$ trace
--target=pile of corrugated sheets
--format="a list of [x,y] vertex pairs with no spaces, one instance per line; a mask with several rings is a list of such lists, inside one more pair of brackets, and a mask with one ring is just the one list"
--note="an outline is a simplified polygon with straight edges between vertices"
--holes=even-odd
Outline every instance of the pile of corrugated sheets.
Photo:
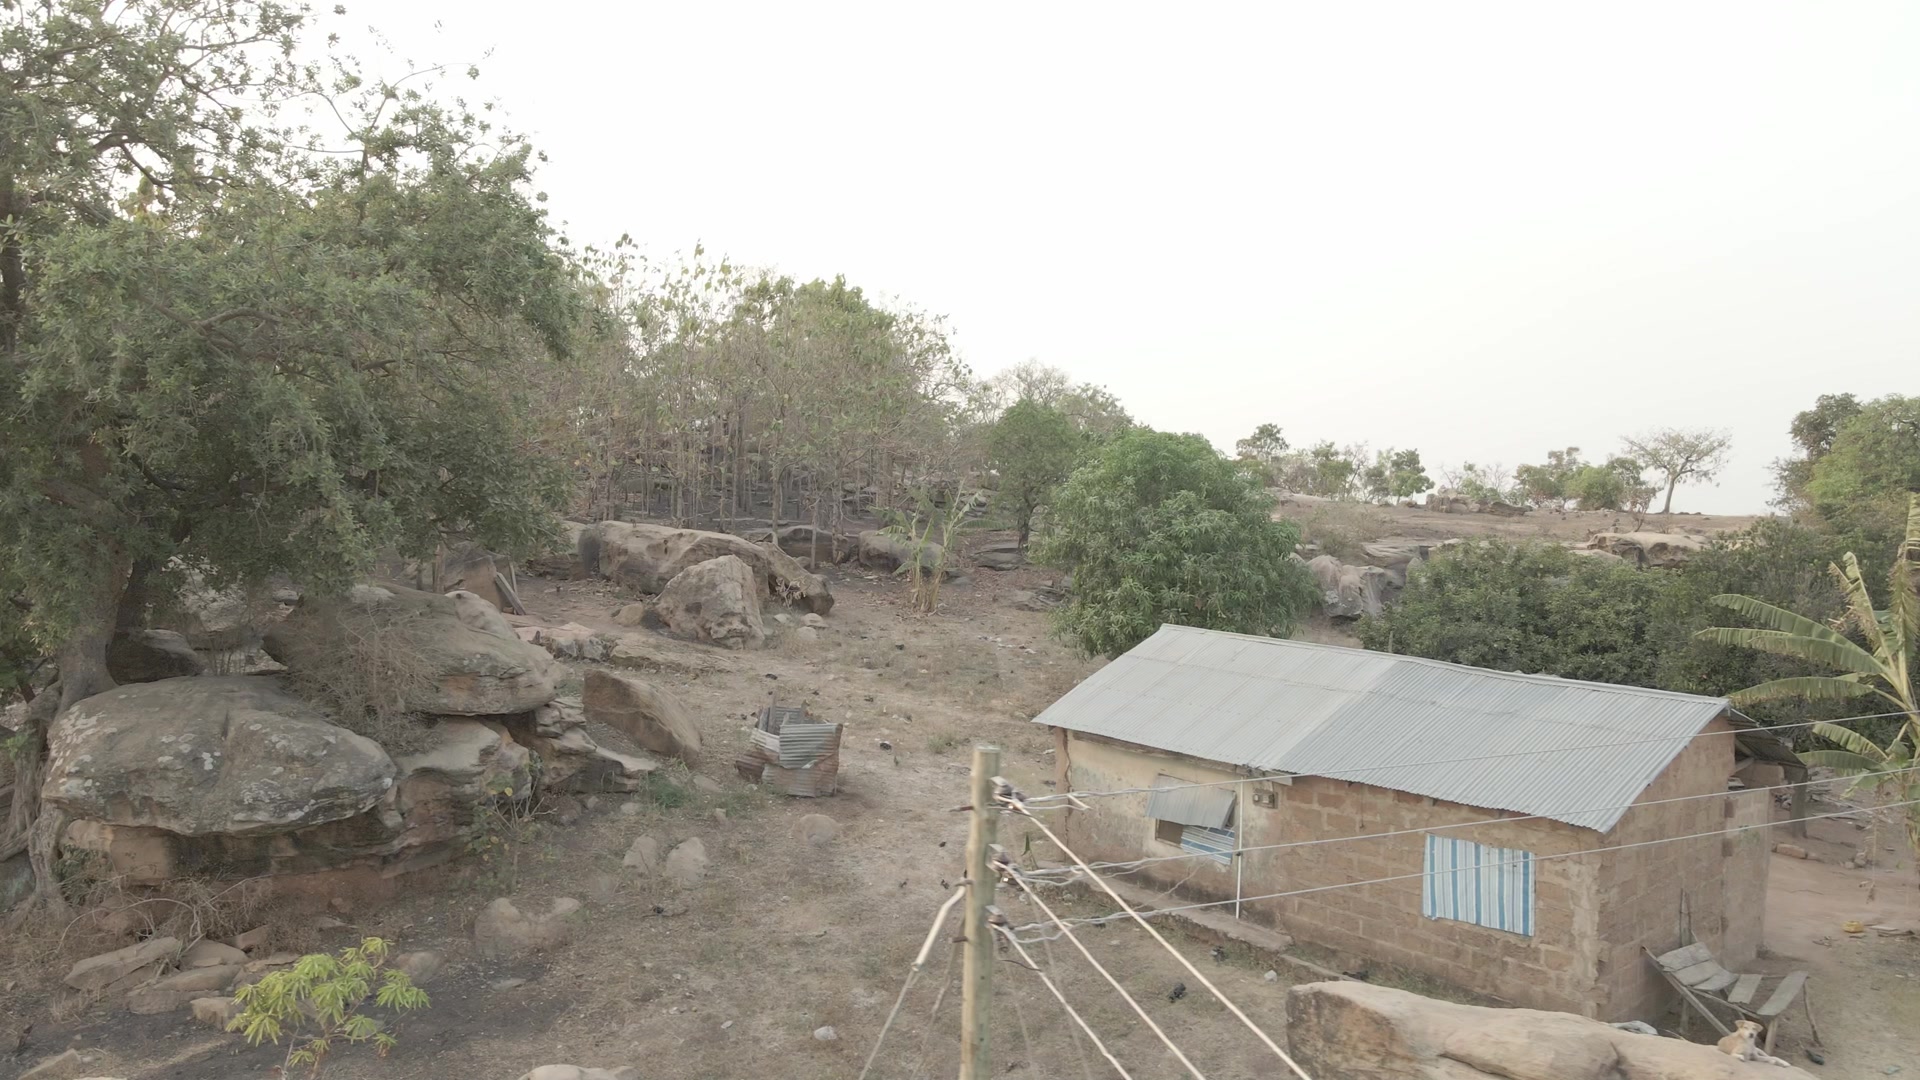
[[761,710],[747,751],[735,760],[736,770],[746,779],[792,796],[811,797],[830,795],[836,791],[842,724],[816,722],[804,707],[769,705]]

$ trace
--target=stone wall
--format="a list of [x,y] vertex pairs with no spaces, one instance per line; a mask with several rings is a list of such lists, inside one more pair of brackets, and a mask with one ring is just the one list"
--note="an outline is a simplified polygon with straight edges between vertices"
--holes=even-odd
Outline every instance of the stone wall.
[[[1144,867],[1134,878],[1203,903],[1377,880],[1372,884],[1242,903],[1242,916],[1288,932],[1300,941],[1396,966],[1511,1003],[1615,1020],[1646,1018],[1665,1005],[1664,990],[1638,950],[1677,947],[1683,901],[1698,939],[1728,950],[1729,963],[1742,963],[1759,943],[1759,910],[1765,895],[1765,829],[1726,838],[1729,854],[1721,856],[1722,838],[1657,845],[1609,855],[1545,859],[1535,864],[1535,933],[1527,936],[1421,915],[1424,842],[1421,833],[1248,853],[1239,869],[1198,858]],[[1765,820],[1766,792],[1635,809],[1608,837],[1554,821],[1486,822],[1496,812],[1343,781],[1305,777],[1238,786],[1237,843],[1244,848],[1477,822],[1444,834],[1548,857],[1641,839],[1720,829],[1725,821]],[[1063,789],[1094,790],[1150,786],[1159,772],[1197,783],[1237,778],[1221,766],[1076,733],[1055,739]],[[1067,815],[1069,841],[1084,858],[1118,861],[1181,853],[1177,846],[1158,841],[1142,794],[1098,800]],[[1733,757],[1730,737],[1696,741],[1645,793],[1646,800],[1723,790]],[[1257,806],[1255,792],[1272,792],[1276,807]]]

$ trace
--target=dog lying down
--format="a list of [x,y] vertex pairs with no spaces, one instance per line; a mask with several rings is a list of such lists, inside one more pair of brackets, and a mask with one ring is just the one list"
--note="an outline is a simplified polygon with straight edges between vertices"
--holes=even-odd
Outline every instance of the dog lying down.
[[1741,1061],[1760,1062],[1782,1067],[1790,1065],[1786,1060],[1767,1054],[1760,1046],[1760,1038],[1764,1030],[1759,1023],[1749,1020],[1741,1020],[1735,1026],[1733,1033],[1721,1039],[1717,1044],[1719,1050]]

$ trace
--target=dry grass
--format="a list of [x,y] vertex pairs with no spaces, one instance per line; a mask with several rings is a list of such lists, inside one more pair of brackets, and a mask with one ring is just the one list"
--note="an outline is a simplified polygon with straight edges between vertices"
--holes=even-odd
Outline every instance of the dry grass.
[[429,727],[414,714],[409,704],[431,695],[436,675],[421,638],[429,611],[370,605],[342,599],[318,602],[298,615],[299,626],[284,638],[290,685],[294,692],[327,708],[337,724],[370,738],[395,755],[419,749],[429,741]]

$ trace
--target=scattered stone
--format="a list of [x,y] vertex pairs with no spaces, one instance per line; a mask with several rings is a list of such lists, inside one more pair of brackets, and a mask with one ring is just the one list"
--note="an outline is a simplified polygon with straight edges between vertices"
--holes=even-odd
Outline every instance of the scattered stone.
[[317,931],[322,932],[345,928],[348,924],[332,916],[326,915],[321,915],[316,917],[313,923],[313,929]]
[[569,919],[582,905],[575,899],[563,897],[554,900],[548,913],[536,916],[525,914],[506,898],[495,899],[476,918],[473,933],[477,952],[485,959],[498,959],[524,952],[554,948],[566,943],[570,937]]
[[82,1075],[83,1071],[96,1060],[92,1054],[83,1054],[79,1049],[70,1049],[46,1059],[19,1076],[19,1080],[65,1080]]
[[702,744],[700,732],[688,710],[674,697],[663,690],[639,680],[594,669],[586,674],[583,696],[584,715],[587,721],[602,723],[626,734],[642,747],[656,754],[679,758],[691,766],[698,765]]
[[828,1025],[815,1029],[812,1034],[814,1039],[818,1041],[827,1042],[837,1041],[838,1035],[836,1030],[832,1026]]
[[288,951],[273,952],[266,957],[249,962],[244,968],[246,972],[256,974],[269,971],[275,968],[291,966],[300,959],[300,954]]
[[814,813],[803,816],[796,821],[792,831],[793,836],[815,846],[821,846],[829,843],[838,838],[841,830],[839,824],[833,819],[823,814]]
[[1773,848],[1773,852],[1788,857],[1798,859],[1809,859],[1809,853],[1804,847],[1787,843],[1778,843]]
[[209,991],[219,991],[227,989],[242,972],[242,965],[235,964],[184,970],[160,979],[154,986],[155,991],[190,991],[203,994]]
[[584,711],[574,703],[557,700],[528,715],[503,718],[514,741],[528,748],[542,760],[541,784],[549,793],[636,792],[659,764],[649,757],[623,754],[599,745],[586,731]]
[[180,967],[187,969],[246,964],[247,957],[244,951],[234,946],[211,940],[202,940],[187,949],[180,959]]
[[828,629],[828,624],[825,618],[818,614],[810,613],[802,616],[801,622],[804,627],[817,630]]
[[581,1067],[567,1064],[541,1066],[523,1075],[519,1080],[641,1080],[641,1074],[638,1069],[631,1067],[622,1067],[610,1069]]
[[1588,549],[1608,552],[1641,567],[1673,568],[1684,565],[1689,558],[1706,547],[1708,543],[1701,538],[1679,534],[1652,532],[1601,532],[1587,542]]
[[194,1020],[222,1031],[227,1030],[227,1026],[243,1011],[234,997],[221,997],[204,997],[191,1000],[190,1007]]
[[792,631],[792,639],[797,642],[807,644],[817,643],[819,639],[819,631],[811,627],[804,626]]
[[708,858],[702,841],[696,837],[684,841],[673,848],[664,861],[662,868],[664,875],[682,888],[693,888],[705,880],[708,867]]
[[267,926],[261,926],[242,933],[231,939],[230,944],[235,948],[245,952],[251,952],[268,944],[271,938],[271,928]]
[[1265,982],[1270,984],[1277,983],[1279,976],[1277,971],[1270,969],[1264,973],[1262,977]]
[[509,977],[491,981],[488,986],[495,991],[502,992],[518,988],[526,984],[528,979],[520,977]]
[[644,623],[646,616],[646,606],[642,603],[628,603],[616,610],[612,616],[615,623],[625,627],[638,627]]
[[691,782],[693,787],[701,793],[715,796],[724,794],[725,788],[717,781],[703,775],[695,775]]
[[1332,556],[1322,554],[1306,562],[1307,569],[1314,575],[1322,594],[1323,611],[1331,618],[1356,618],[1364,616],[1379,616],[1397,591],[1393,572],[1379,566],[1359,566],[1343,564]]
[[[857,557],[860,563],[870,568],[889,572],[896,571],[916,559],[916,545],[905,537],[879,530],[870,530],[859,533]],[[918,561],[923,572],[930,572],[944,563],[944,550],[940,544],[929,540],[917,548]],[[952,577],[956,571],[950,566],[943,571],[946,577]]]
[[696,564],[729,555],[744,561],[753,573],[756,593],[823,614],[831,610],[833,598],[825,579],[809,571],[779,546],[755,543],[740,536],[653,524],[606,521],[584,528],[577,541],[582,567],[589,576],[606,577],[643,593],[662,593],[673,578]]
[[716,807],[711,812],[712,819],[717,822],[724,823],[729,819],[725,809]]
[[63,980],[69,987],[84,991],[102,991],[130,975],[157,962],[169,961],[180,950],[180,942],[171,936],[155,938],[111,952],[90,957],[75,963]]
[[623,866],[639,870],[644,874],[651,875],[660,869],[661,851],[661,844],[655,837],[642,835],[633,841],[623,859]]
[[433,950],[418,950],[401,954],[392,961],[392,968],[406,974],[414,985],[423,986],[431,982],[440,972],[444,964],[444,957],[440,952]]
[[579,800],[570,795],[562,794],[554,797],[548,802],[547,810],[555,824],[565,827],[577,823],[583,813],[583,807]]
[[520,640],[538,646],[556,658],[594,662],[604,662],[609,658],[617,642],[610,636],[604,635],[578,623],[568,623],[560,627],[542,626],[521,626],[514,632]]

